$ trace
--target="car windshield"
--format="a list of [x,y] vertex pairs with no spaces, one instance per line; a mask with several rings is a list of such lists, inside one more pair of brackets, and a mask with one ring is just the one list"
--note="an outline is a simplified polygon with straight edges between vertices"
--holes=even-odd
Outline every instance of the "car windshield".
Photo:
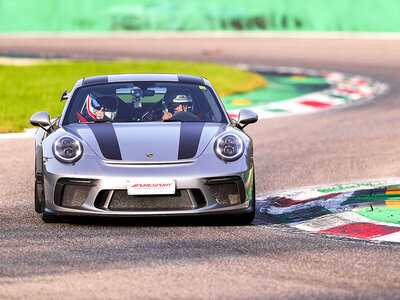
[[227,119],[222,108],[212,90],[206,86],[182,83],[160,82],[120,82],[86,86],[77,89],[72,98],[67,109],[63,124],[102,122],[169,122],[202,122],[227,123]]

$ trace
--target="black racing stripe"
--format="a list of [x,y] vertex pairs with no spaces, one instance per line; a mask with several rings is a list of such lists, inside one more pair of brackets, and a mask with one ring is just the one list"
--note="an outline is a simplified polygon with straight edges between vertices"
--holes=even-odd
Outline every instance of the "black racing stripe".
[[204,82],[202,78],[198,76],[188,75],[186,75],[178,74],[178,81],[184,83],[189,83],[201,85],[204,85]]
[[204,123],[190,122],[182,122],[181,124],[180,135],[179,146],[178,159],[187,159],[191,158],[195,156],[197,152],[204,125]]
[[83,85],[87,85],[103,83],[108,83],[108,75],[98,75],[100,76],[95,76],[84,78],[82,86]]
[[97,141],[101,151],[104,157],[108,159],[117,160],[122,160],[120,149],[116,134],[113,125],[110,123],[97,123],[93,124],[87,124],[92,131]]

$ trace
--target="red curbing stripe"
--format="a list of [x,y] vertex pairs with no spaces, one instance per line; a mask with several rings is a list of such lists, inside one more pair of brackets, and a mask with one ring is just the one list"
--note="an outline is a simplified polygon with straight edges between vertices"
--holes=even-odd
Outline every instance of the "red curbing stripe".
[[314,107],[315,108],[319,108],[317,109],[323,108],[327,108],[333,106],[332,104],[313,100],[304,100],[306,101],[301,101],[300,104]]
[[318,231],[317,232],[321,233],[334,234],[343,236],[347,236],[364,239],[370,239],[379,237],[383,236],[400,231],[400,227],[396,227],[381,225],[370,223],[364,223],[352,223],[340,226]]
[[228,117],[231,118],[238,119],[238,114],[230,113],[228,113]]

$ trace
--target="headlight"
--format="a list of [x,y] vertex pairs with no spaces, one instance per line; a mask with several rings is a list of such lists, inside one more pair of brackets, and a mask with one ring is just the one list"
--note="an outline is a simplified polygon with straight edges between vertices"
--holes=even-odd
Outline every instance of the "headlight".
[[55,141],[53,147],[53,152],[56,158],[60,161],[64,163],[74,163],[80,159],[83,153],[83,149],[82,145],[79,140],[70,136],[63,136]]
[[243,153],[244,148],[243,145],[243,141],[241,138],[234,134],[225,134],[217,138],[217,139],[215,143],[215,151],[218,156],[222,159],[226,161],[233,161],[239,158]]

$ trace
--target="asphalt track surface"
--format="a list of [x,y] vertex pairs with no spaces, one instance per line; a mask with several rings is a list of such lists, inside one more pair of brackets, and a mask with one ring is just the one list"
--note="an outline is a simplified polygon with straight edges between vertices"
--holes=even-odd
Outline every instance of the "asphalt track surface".
[[[230,226],[217,223],[207,224],[208,220],[159,220],[136,222],[107,222],[97,221],[81,224],[44,224],[33,211],[33,139],[0,140],[0,275],[0,298],[128,298],[240,299],[245,298],[384,298],[388,299],[399,298],[400,286],[398,267],[399,246],[388,243],[377,243],[303,232],[278,224],[259,213],[252,226]],[[154,38],[142,36],[121,35],[114,37],[24,37],[0,36],[0,54],[36,56],[111,59],[121,58],[144,59],[172,59],[219,62],[232,64],[243,63],[329,69],[361,74],[377,78],[390,84],[392,89],[386,96],[360,105],[353,105],[313,114],[265,120],[260,121],[246,130],[254,138],[258,195],[267,192],[314,185],[392,177],[399,177],[400,171],[399,153],[400,123],[400,40],[331,38],[325,39],[263,37],[253,38]]]

